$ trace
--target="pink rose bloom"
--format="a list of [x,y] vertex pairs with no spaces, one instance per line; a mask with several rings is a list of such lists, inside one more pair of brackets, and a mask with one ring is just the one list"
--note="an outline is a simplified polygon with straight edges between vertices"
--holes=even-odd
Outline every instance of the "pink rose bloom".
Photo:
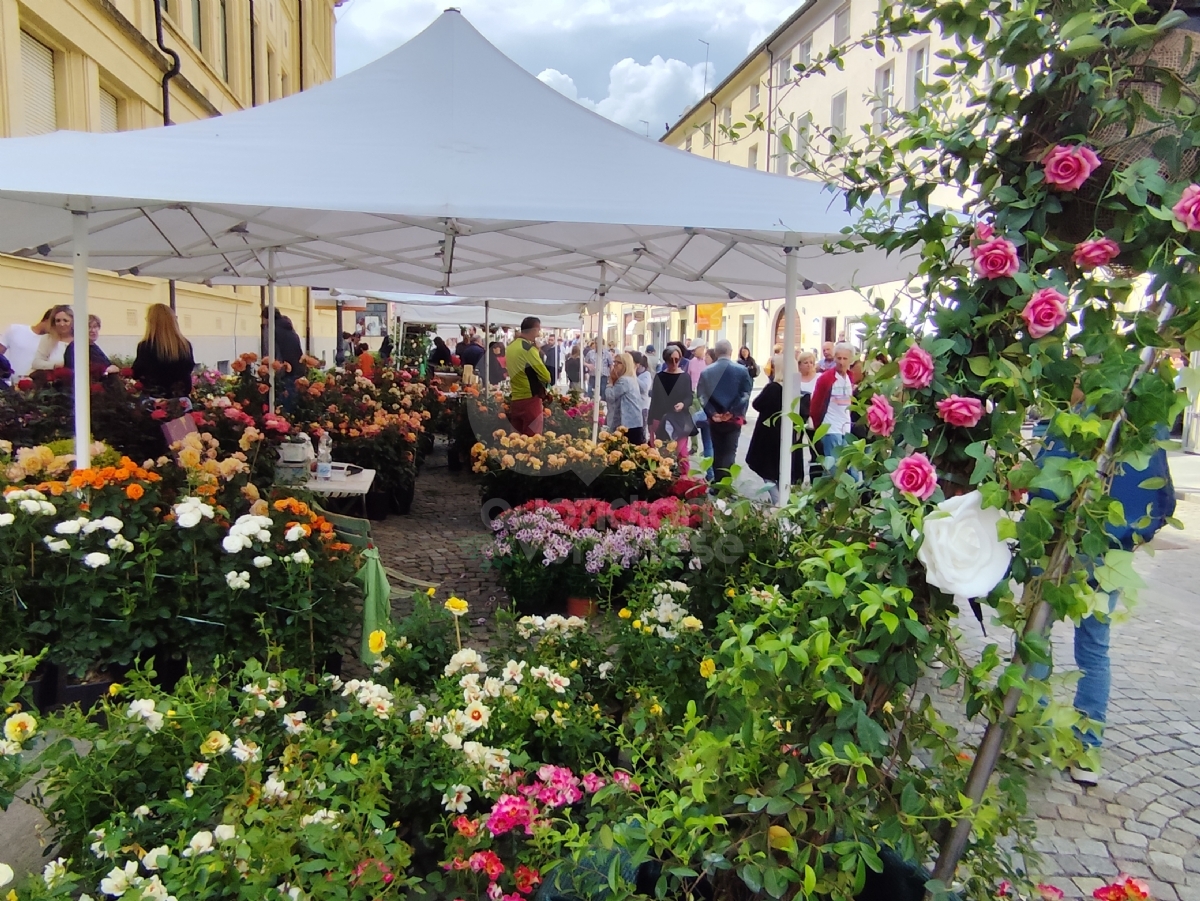
[[1172,209],[1176,219],[1186,226],[1188,230],[1200,231],[1200,185],[1192,184],[1185,189],[1181,198]]
[[991,223],[985,222],[980,222],[976,224],[974,231],[974,236],[976,240],[981,242],[990,240],[994,235],[994,227]]
[[1048,287],[1038,290],[1033,294],[1020,315],[1026,324],[1029,335],[1034,339],[1038,339],[1052,332],[1067,319],[1067,298],[1054,288]]
[[881,393],[873,395],[868,406],[867,419],[868,427],[870,431],[883,437],[891,436],[895,426],[895,415],[891,403]]
[[1106,265],[1117,257],[1121,251],[1118,243],[1108,238],[1086,240],[1077,245],[1073,254],[1073,261],[1080,269],[1087,271]]
[[1048,184],[1064,191],[1077,191],[1090,176],[1101,165],[1101,160],[1092,149],[1084,145],[1056,145],[1042,160],[1045,171],[1045,179]]
[[899,361],[899,369],[903,385],[907,388],[925,388],[932,383],[934,372],[934,362],[932,356],[918,345],[914,344],[909,347]]
[[983,414],[983,404],[979,399],[954,394],[936,404],[938,414],[944,421],[953,426],[970,428],[977,425]]
[[974,267],[977,274],[986,279],[997,279],[1015,275],[1019,268],[1019,261],[1016,246],[1006,239],[997,236],[971,247],[974,258]]
[[923,501],[929,498],[937,490],[937,477],[935,469],[924,453],[915,453],[902,459],[897,468],[890,476],[893,483],[899,491]]

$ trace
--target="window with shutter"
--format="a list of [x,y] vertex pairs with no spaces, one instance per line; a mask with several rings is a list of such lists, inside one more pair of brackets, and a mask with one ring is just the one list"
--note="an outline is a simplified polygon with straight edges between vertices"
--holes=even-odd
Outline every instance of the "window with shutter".
[[200,0],[192,0],[192,41],[196,48],[203,53],[204,49],[203,32],[202,22],[203,18],[202,4]]
[[230,78],[229,45],[229,34],[227,0],[220,0],[219,9],[219,37],[221,48],[221,69],[224,80],[228,82]]
[[25,132],[29,135],[45,134],[57,130],[57,112],[54,67],[54,54],[52,50],[26,33],[21,31],[22,68],[24,84]]
[[118,114],[118,101],[115,95],[101,88],[100,92],[100,132],[110,133],[119,131]]

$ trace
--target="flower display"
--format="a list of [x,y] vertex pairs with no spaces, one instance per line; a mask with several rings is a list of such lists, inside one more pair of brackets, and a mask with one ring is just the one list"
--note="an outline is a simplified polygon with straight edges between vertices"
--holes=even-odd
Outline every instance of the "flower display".
[[916,452],[902,459],[890,475],[891,481],[899,492],[921,501],[928,499],[937,489],[937,473],[925,453]]
[[1085,145],[1060,145],[1052,147],[1042,161],[1046,183],[1062,191],[1077,191],[1102,163],[1095,151]]
[[1030,338],[1039,339],[1051,333],[1067,319],[1067,298],[1055,288],[1045,287],[1033,293],[1020,314],[1026,325]]
[[1016,246],[1005,238],[994,237],[973,246],[971,250],[974,260],[974,270],[981,278],[990,280],[1011,277],[1019,271],[1019,259]]
[[1012,552],[1007,542],[998,538],[997,527],[1004,515],[999,509],[982,507],[982,494],[976,490],[941,502],[925,517],[921,546],[918,551],[918,559],[925,566],[927,582],[950,594],[971,598],[986,596],[1001,580],[1008,571]]
[[1099,901],[1148,901],[1151,897],[1149,886],[1144,881],[1122,873],[1112,883],[1094,890],[1093,897]]
[[983,405],[980,399],[953,394],[948,397],[937,402],[936,407],[938,416],[948,424],[956,427],[973,428],[978,424],[984,412]]

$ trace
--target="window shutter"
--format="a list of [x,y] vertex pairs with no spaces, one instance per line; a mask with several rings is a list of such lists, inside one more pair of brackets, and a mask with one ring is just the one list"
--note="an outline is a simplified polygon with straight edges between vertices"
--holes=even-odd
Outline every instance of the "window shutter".
[[25,130],[27,135],[39,135],[57,130],[57,114],[54,69],[54,54],[52,50],[26,33],[21,31],[22,66],[24,82]]
[[118,123],[118,102],[116,97],[101,87],[100,92],[100,131],[106,133],[116,132],[119,130]]

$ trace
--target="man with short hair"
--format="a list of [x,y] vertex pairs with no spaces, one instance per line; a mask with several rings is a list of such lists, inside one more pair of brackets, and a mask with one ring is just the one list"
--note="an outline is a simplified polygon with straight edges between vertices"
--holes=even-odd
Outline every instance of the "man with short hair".
[[551,334],[546,339],[541,349],[541,356],[545,366],[551,377],[551,384],[557,383],[562,366],[561,346],[557,344],[555,336]]
[[697,384],[697,392],[708,420],[711,435],[714,477],[718,482],[728,477],[736,458],[738,443],[748,407],[752,388],[752,381],[747,370],[732,363],[733,347],[727,339],[721,339],[713,346],[717,360],[703,370]]
[[854,347],[842,341],[833,348],[834,367],[822,373],[815,385],[811,402],[811,417],[815,430],[826,424],[830,427],[822,440],[822,449],[826,459],[826,469],[832,472],[839,449],[845,445],[851,429],[850,407],[855,387],[850,369],[855,357]]
[[467,342],[459,347],[459,356],[462,364],[472,366],[478,375],[480,363],[485,354],[482,338],[478,333],[474,333],[469,338]]
[[822,346],[822,356],[817,365],[817,371],[820,373],[831,370],[835,368],[834,354],[835,350],[835,343],[831,341],[826,341]]
[[515,340],[506,348],[505,361],[511,384],[511,398],[508,417],[512,429],[520,434],[528,436],[541,434],[543,429],[543,412],[542,399],[546,394],[546,388],[551,382],[551,378],[536,344],[541,328],[540,320],[536,317],[526,317]]
[[41,320],[32,326],[28,326],[22,323],[15,323],[9,326],[0,337],[0,355],[6,356],[12,368],[12,378],[21,378],[29,374],[41,339],[50,327],[53,308],[46,310]]

